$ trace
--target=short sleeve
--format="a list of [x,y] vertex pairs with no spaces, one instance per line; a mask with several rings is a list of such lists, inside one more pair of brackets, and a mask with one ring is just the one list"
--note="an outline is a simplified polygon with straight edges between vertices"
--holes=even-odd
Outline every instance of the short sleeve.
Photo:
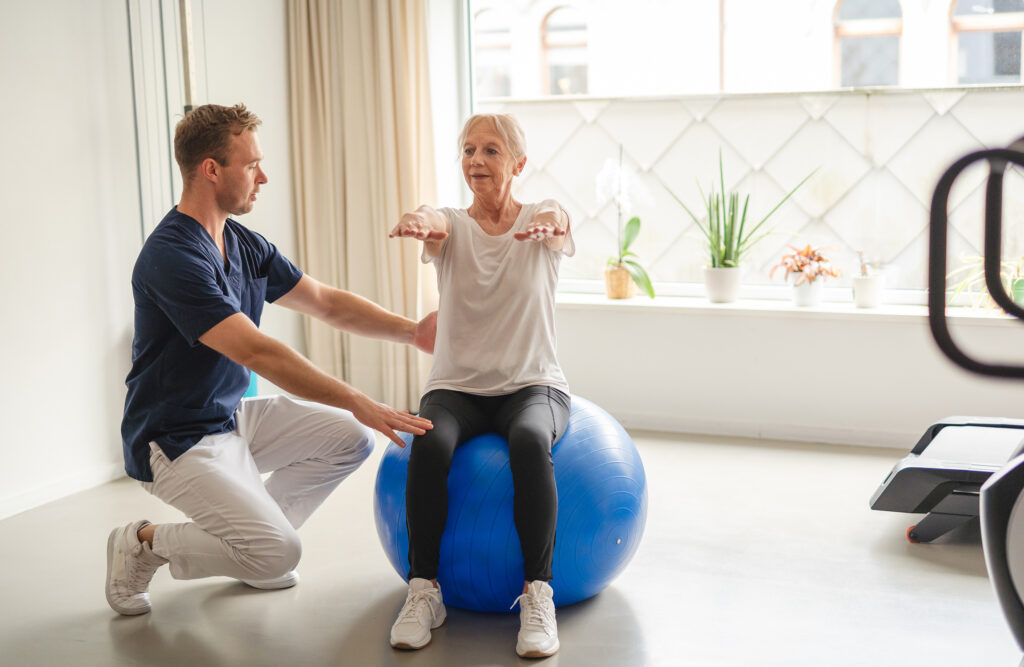
[[133,276],[136,289],[149,297],[187,341],[192,346],[197,345],[201,336],[223,320],[239,311],[237,304],[233,304],[218,281],[213,268],[205,258],[192,255],[168,244],[156,243],[147,245],[137,261]]
[[254,232],[253,234],[258,240],[263,258],[260,264],[260,271],[261,277],[267,277],[266,301],[272,303],[292,290],[302,277],[302,271],[283,255],[279,251],[276,246],[268,241],[261,235]]
[[443,255],[445,254],[445,250],[449,245],[448,241],[455,232],[457,212],[451,208],[444,207],[436,210],[449,222],[449,236],[442,245],[441,251],[436,257],[428,254],[426,250],[426,244],[423,244],[420,258],[422,264],[438,263]]

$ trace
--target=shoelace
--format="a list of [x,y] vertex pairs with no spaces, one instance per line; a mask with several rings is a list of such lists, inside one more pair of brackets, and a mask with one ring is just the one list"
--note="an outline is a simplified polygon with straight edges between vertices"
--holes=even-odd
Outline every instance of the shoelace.
[[421,606],[428,603],[428,598],[433,598],[435,601],[439,601],[438,596],[438,589],[433,588],[417,591],[411,594],[404,607],[399,618],[399,622],[418,619],[419,615],[419,610]]
[[129,556],[129,564],[126,579],[126,586],[130,591],[137,592],[146,592],[155,572],[159,568],[159,564],[153,564],[149,563],[144,560],[144,551],[141,544],[131,550]]
[[526,626],[536,627],[542,630],[547,634],[551,634],[550,629],[554,625],[553,621],[554,611],[553,604],[545,604],[533,599],[541,597],[526,593],[517,597],[510,608],[511,611],[518,603],[521,608],[526,610],[526,619],[522,622]]

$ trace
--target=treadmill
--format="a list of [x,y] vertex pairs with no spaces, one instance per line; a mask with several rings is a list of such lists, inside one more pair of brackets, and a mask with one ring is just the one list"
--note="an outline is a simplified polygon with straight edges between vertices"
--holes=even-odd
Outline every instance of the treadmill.
[[[1001,282],[1003,191],[1005,173],[1009,164],[1024,169],[1024,137],[1020,137],[1007,149],[988,149],[970,153],[955,161],[939,180],[934,191],[930,213],[928,286],[929,325],[934,339],[943,353],[958,366],[972,372],[987,376],[1024,379],[1024,366],[1005,363],[988,363],[970,356],[957,345],[948,327],[945,298],[949,196],[956,178],[973,163],[988,163],[989,173],[985,189],[984,238],[984,267],[985,283],[991,297],[1006,313],[1024,321],[1024,306],[1013,301]],[[1024,454],[1010,461],[997,472],[990,474],[979,490],[981,536],[986,565],[999,604],[1018,647],[1024,650]]]
[[870,504],[871,509],[927,515],[908,528],[906,537],[913,543],[930,542],[979,517],[979,495],[981,487],[991,476],[1024,451],[1024,420],[954,416],[931,425],[924,433],[910,453],[898,462],[873,494]]

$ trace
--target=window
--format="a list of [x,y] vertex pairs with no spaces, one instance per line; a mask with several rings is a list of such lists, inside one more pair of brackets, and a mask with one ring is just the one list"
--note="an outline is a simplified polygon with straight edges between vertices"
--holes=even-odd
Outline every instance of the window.
[[952,18],[952,27],[956,45],[956,82],[960,84],[995,84],[1016,83],[1021,81],[1021,41],[1024,28],[1024,0],[958,0],[953,7]]
[[584,94],[588,93],[587,28],[586,18],[582,11],[572,7],[566,6],[557,8],[548,14],[543,25],[543,93],[549,95]]
[[858,87],[895,85],[899,83],[900,41],[902,30],[902,14],[898,0],[842,0],[835,10],[835,31],[838,84],[843,87]]
[[474,58],[473,65],[475,94],[481,97],[507,97],[511,95],[511,79],[510,75],[511,53],[511,40],[510,27],[507,17],[499,9],[484,9],[473,16],[473,36]]

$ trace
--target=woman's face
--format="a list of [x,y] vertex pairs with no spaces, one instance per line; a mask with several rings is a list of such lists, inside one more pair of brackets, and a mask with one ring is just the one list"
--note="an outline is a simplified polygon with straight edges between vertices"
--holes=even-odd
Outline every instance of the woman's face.
[[526,160],[525,156],[517,162],[503,139],[490,121],[479,121],[470,128],[462,148],[462,167],[465,179],[475,197],[494,198],[501,200],[509,196],[512,179],[521,172]]

